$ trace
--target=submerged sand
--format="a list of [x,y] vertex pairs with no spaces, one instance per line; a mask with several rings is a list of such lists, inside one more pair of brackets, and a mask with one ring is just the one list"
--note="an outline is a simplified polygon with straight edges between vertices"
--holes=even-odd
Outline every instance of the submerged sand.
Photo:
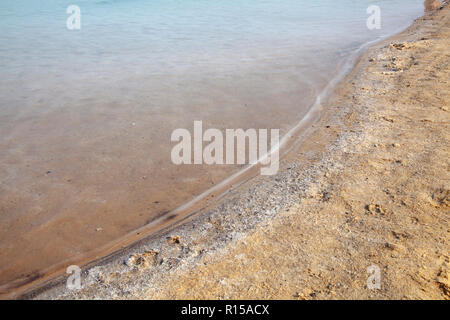
[[[450,295],[449,269],[450,141],[449,119],[450,95],[450,8],[447,6],[419,19],[403,33],[371,48],[363,55],[353,72],[346,78],[323,107],[321,119],[301,138],[300,142],[283,162],[281,171],[275,177],[260,177],[231,191],[217,206],[211,207],[182,225],[142,241],[129,250],[111,257],[95,267],[86,267],[82,277],[82,289],[77,291],[67,290],[61,277],[62,284],[31,293],[24,297],[69,299],[77,298],[144,299],[363,299],[448,299]],[[380,269],[381,289],[370,290],[367,286],[369,265]]]

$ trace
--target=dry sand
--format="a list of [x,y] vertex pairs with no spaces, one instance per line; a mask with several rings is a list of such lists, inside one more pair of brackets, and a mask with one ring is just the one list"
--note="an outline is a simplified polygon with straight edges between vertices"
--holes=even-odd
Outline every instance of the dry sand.
[[[280,172],[274,177],[260,177],[233,190],[215,207],[211,207],[178,227],[142,241],[127,251],[111,257],[93,268],[86,268],[82,276],[82,290],[68,291],[63,284],[45,288],[22,297],[43,299],[48,298],[71,299],[107,298],[114,299],[417,299],[446,299],[450,297],[449,225],[450,111],[450,7],[446,6],[419,19],[402,34],[374,46],[363,55],[354,70],[338,87],[323,109],[323,115],[284,160]],[[381,273],[381,290],[367,289],[367,268],[372,265],[379,266]]]

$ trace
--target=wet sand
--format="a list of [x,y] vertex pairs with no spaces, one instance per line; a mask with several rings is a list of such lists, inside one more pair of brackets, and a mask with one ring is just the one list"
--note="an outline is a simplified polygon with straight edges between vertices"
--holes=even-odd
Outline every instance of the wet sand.
[[[141,241],[126,251],[110,257],[95,267],[87,266],[83,275],[83,288],[78,292],[69,291],[62,285],[44,288],[25,297],[48,298],[110,298],[114,299],[205,298],[264,298],[311,299],[354,298],[399,299],[426,298],[449,299],[448,217],[449,197],[449,91],[449,28],[450,10],[447,6],[418,20],[403,33],[371,48],[362,56],[355,69],[338,87],[335,94],[324,104],[320,119],[306,132],[282,163],[282,170],[274,177],[258,177],[230,191],[216,206],[211,206],[182,225]],[[376,264],[382,271],[382,290],[368,290],[366,286],[367,268]]]

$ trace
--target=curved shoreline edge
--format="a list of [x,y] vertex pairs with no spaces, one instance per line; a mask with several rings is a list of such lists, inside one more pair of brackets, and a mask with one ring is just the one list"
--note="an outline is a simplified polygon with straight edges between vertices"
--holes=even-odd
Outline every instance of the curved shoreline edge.
[[[65,279],[56,279],[40,288],[19,296],[25,298],[68,298],[81,297],[89,291],[91,295],[98,284],[98,278],[106,278],[115,273],[119,273],[123,277],[132,279],[136,270],[143,273],[150,267],[153,278],[157,273],[166,274],[185,267],[193,263],[209,252],[217,251],[231,242],[241,239],[257,225],[273,217],[299,199],[298,194],[274,194],[274,189],[282,189],[278,192],[287,191],[279,187],[280,182],[292,176],[292,171],[303,170],[298,177],[297,185],[298,189],[306,189],[311,180],[320,170],[320,162],[323,153],[329,143],[339,135],[337,124],[334,133],[329,138],[322,137],[322,146],[318,148],[310,141],[305,145],[300,146],[296,145],[291,146],[291,155],[301,150],[301,152],[311,154],[301,163],[292,163],[289,155],[278,175],[271,178],[257,177],[252,180],[252,186],[242,186],[239,190],[231,189],[221,203],[194,216],[190,216],[189,221],[179,221],[176,230],[171,227],[169,233],[164,228],[145,240],[140,240],[130,248],[114,253],[102,261],[87,265],[86,270],[83,275],[87,279],[81,292],[65,292],[64,285],[56,285]],[[320,115],[320,122],[330,122],[345,110],[338,110],[337,114],[332,114],[335,110],[327,110],[328,115]],[[345,78],[342,82],[352,79],[357,69],[362,67],[360,61],[369,54],[366,50],[360,58],[356,66]],[[419,18],[416,22],[402,33],[388,40],[398,39],[410,29],[415,28],[423,18]],[[309,135],[316,129],[312,126],[302,132],[302,139]],[[179,237],[181,244],[171,238],[167,241],[165,235]],[[115,294],[105,295],[98,292],[98,296],[114,298]],[[144,261],[142,266],[132,262],[139,259]],[[337,91],[339,91],[343,83],[337,83]],[[235,212],[249,210],[249,213]],[[220,228],[224,232],[216,232]],[[125,259],[129,264],[123,264]],[[373,47],[380,47],[379,43]],[[140,295],[131,294],[135,297]]]

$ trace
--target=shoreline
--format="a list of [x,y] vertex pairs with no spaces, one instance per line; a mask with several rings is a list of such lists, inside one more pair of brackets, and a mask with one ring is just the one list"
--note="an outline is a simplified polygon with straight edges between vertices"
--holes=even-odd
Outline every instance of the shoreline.
[[[322,159],[330,144],[340,136],[342,130],[338,124],[332,124],[332,134],[317,132],[317,125],[335,121],[349,110],[335,108],[327,111],[325,115],[321,115],[320,120],[305,131],[304,136],[316,135],[320,138],[300,145],[295,145],[283,161],[279,174],[271,178],[255,177],[250,186],[244,185],[239,190],[231,189],[226,196],[214,209],[209,208],[185,221],[178,222],[176,227],[172,226],[169,232],[163,229],[147,239],[141,240],[125,252],[115,253],[101,262],[95,267],[89,264],[83,275],[86,280],[83,289],[76,293],[66,293],[64,286],[53,286],[65,279],[55,279],[43,287],[21,296],[25,298],[79,298],[83,297],[126,298],[133,298],[145,296],[144,291],[148,291],[150,284],[143,285],[142,281],[149,282],[159,275],[171,275],[193,266],[206,256],[216,254],[232,243],[244,239],[262,223],[269,221],[301,198],[296,191],[307,189],[313,179],[322,172]],[[361,72],[364,58],[375,48],[386,42],[391,42],[404,36],[413,28],[417,28],[418,21],[422,21],[429,15],[425,14],[399,35],[395,35],[372,46],[360,56],[356,65],[338,84],[333,94],[326,100],[336,101],[336,95],[342,94],[347,79],[353,79],[358,71]],[[280,194],[286,191],[286,186],[280,187],[280,181],[288,181],[294,175],[297,180],[293,186],[297,189],[288,194]],[[99,290],[105,281],[117,285],[111,292]],[[126,287],[135,287],[135,289],[123,291],[121,297],[119,287],[126,282]],[[293,158],[301,152],[306,153],[305,159],[297,159],[293,162]],[[274,197],[273,192],[278,189],[278,194]],[[139,279],[143,273],[147,273],[143,279]],[[128,264],[123,264],[124,259]],[[319,146],[314,145],[317,141]],[[248,182],[244,180],[241,184]]]

